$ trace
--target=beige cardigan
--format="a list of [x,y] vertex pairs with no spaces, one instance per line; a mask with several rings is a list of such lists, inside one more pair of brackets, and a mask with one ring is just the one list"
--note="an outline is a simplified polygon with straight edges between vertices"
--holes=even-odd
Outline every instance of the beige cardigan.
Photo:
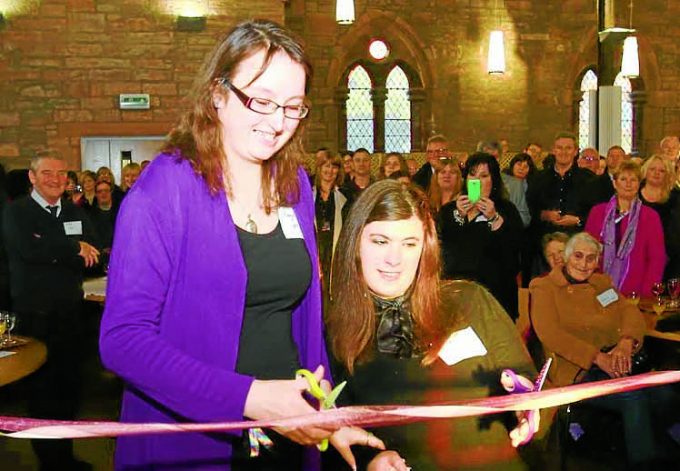
[[602,307],[596,296],[610,289],[615,289],[607,275],[596,273],[591,276],[586,284],[569,284],[562,272],[560,267],[543,277],[534,279],[530,284],[531,302],[530,316],[533,327],[544,348],[546,355],[553,357],[553,363],[549,375],[550,380],[558,387],[574,383],[578,378],[580,372],[590,369],[597,354],[602,348],[613,346],[624,336],[630,336],[641,344],[645,329],[644,319],[636,306],[630,303],[618,292],[619,299],[606,307]]

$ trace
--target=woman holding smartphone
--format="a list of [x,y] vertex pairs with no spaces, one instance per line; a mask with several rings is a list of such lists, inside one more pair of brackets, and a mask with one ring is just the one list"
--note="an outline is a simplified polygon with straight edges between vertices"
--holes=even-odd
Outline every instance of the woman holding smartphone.
[[463,278],[476,281],[488,288],[514,320],[517,316],[517,288],[516,277],[519,267],[519,257],[522,232],[522,221],[516,208],[508,199],[501,177],[498,163],[493,156],[483,153],[475,153],[468,159],[464,172],[463,194],[441,208],[438,218],[438,226],[442,249],[443,273],[444,278],[451,279]]

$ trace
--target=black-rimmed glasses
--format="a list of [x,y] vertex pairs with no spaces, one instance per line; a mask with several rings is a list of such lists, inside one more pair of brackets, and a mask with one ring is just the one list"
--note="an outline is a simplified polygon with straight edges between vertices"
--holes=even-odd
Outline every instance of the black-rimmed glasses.
[[273,101],[268,99],[255,97],[250,97],[236,87],[226,78],[221,78],[220,83],[232,91],[245,107],[257,113],[267,115],[275,113],[279,108],[283,108],[283,113],[287,118],[299,120],[303,119],[308,115],[310,108],[304,103],[293,105],[280,105]]

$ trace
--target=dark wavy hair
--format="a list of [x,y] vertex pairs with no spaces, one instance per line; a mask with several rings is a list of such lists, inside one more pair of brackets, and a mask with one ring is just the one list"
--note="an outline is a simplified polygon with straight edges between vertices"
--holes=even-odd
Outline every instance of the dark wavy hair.
[[[305,92],[308,92],[311,83],[312,67],[300,41],[294,38],[290,32],[278,24],[268,20],[254,20],[241,23],[224,36],[208,56],[195,81],[191,97],[193,105],[181,118],[179,123],[171,132],[162,149],[164,152],[177,154],[191,162],[192,166],[205,180],[213,195],[223,189],[230,195],[231,189],[228,174],[228,166],[223,147],[221,126],[213,102],[213,93],[225,94],[220,81],[225,78],[231,79],[242,61],[261,51],[265,51],[265,57],[258,74],[254,77],[253,82],[266,70],[274,55],[281,51],[304,68],[306,76]],[[297,173],[303,154],[301,139],[304,123],[303,119],[295,133],[288,143],[272,157],[263,163],[262,180],[263,204],[268,213],[275,204],[294,204],[299,198],[299,185]]]
[[513,171],[514,165],[519,162],[527,162],[529,167],[529,171],[527,177],[532,176],[536,171],[536,167],[530,155],[526,153],[518,153],[511,159],[507,167],[503,172],[509,175],[514,176]]
[[360,241],[365,226],[374,221],[396,221],[408,219],[415,215],[423,223],[424,235],[423,247],[417,272],[410,289],[410,297],[416,335],[420,346],[426,353],[422,363],[428,364],[435,360],[446,331],[440,307],[439,288],[440,257],[438,240],[434,222],[431,216],[425,195],[416,185],[404,185],[395,180],[385,179],[370,185],[354,203],[346,221],[344,222],[334,257],[331,284],[331,302],[326,318],[327,328],[332,352],[340,363],[351,373],[356,362],[369,358],[377,327],[374,307],[368,286],[364,279],[360,254]]
[[[478,152],[471,155],[467,161],[463,172],[463,176],[466,183],[469,174],[474,170],[481,165],[487,165],[492,181],[492,187],[489,198],[493,201],[506,200],[508,199],[507,192],[502,180],[500,169],[498,162],[492,155],[482,152]],[[463,184],[463,193],[467,195],[467,186]]]

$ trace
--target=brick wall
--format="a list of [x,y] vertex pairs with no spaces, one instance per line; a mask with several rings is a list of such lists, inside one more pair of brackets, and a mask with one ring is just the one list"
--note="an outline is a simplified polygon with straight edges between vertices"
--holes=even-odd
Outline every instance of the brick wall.
[[[57,147],[66,155],[72,167],[79,167],[81,136],[156,135],[166,133],[182,109],[182,101],[201,62],[220,34],[241,19],[255,16],[284,21],[304,37],[316,68],[311,97],[315,108],[308,127],[307,145],[310,150],[324,145],[338,151],[340,144],[338,89],[351,62],[367,58],[366,47],[369,38],[379,36],[391,43],[393,54],[389,60],[402,59],[412,66],[423,85],[422,133],[418,148],[433,130],[449,135],[454,151],[471,150],[479,139],[507,137],[512,151],[533,139],[548,145],[555,131],[573,128],[574,87],[584,67],[596,63],[596,21],[593,0],[367,0],[356,0],[357,22],[351,26],[338,26],[334,21],[335,0],[211,0],[207,28],[202,32],[178,32],[167,6],[181,2],[154,0],[18,0],[1,4],[26,4],[23,13],[7,13],[8,22],[0,32],[0,161],[11,167],[23,166],[35,148],[45,146]],[[673,20],[680,15],[680,2],[669,0],[648,0],[636,10],[634,25],[639,31],[644,89],[642,154],[651,153],[663,134],[680,134],[680,57],[676,44],[680,36],[680,26]],[[507,74],[489,77],[485,71],[488,31],[499,24],[506,33]],[[151,93],[150,111],[120,111],[117,105],[118,93]]]
[[[57,148],[66,156],[71,167],[80,168],[80,136],[159,135],[166,134],[183,108],[182,102],[204,57],[211,49],[220,35],[232,25],[253,15],[283,22],[284,3],[279,0],[211,0],[210,7],[221,14],[209,17],[205,32],[179,32],[175,30],[174,17],[165,5],[174,3],[170,1],[114,0],[43,0],[23,2],[28,6],[23,12],[7,13],[8,23],[0,33],[0,159],[8,168],[23,167],[35,148],[45,146]],[[119,93],[150,93],[151,110],[120,111],[118,107]]]

